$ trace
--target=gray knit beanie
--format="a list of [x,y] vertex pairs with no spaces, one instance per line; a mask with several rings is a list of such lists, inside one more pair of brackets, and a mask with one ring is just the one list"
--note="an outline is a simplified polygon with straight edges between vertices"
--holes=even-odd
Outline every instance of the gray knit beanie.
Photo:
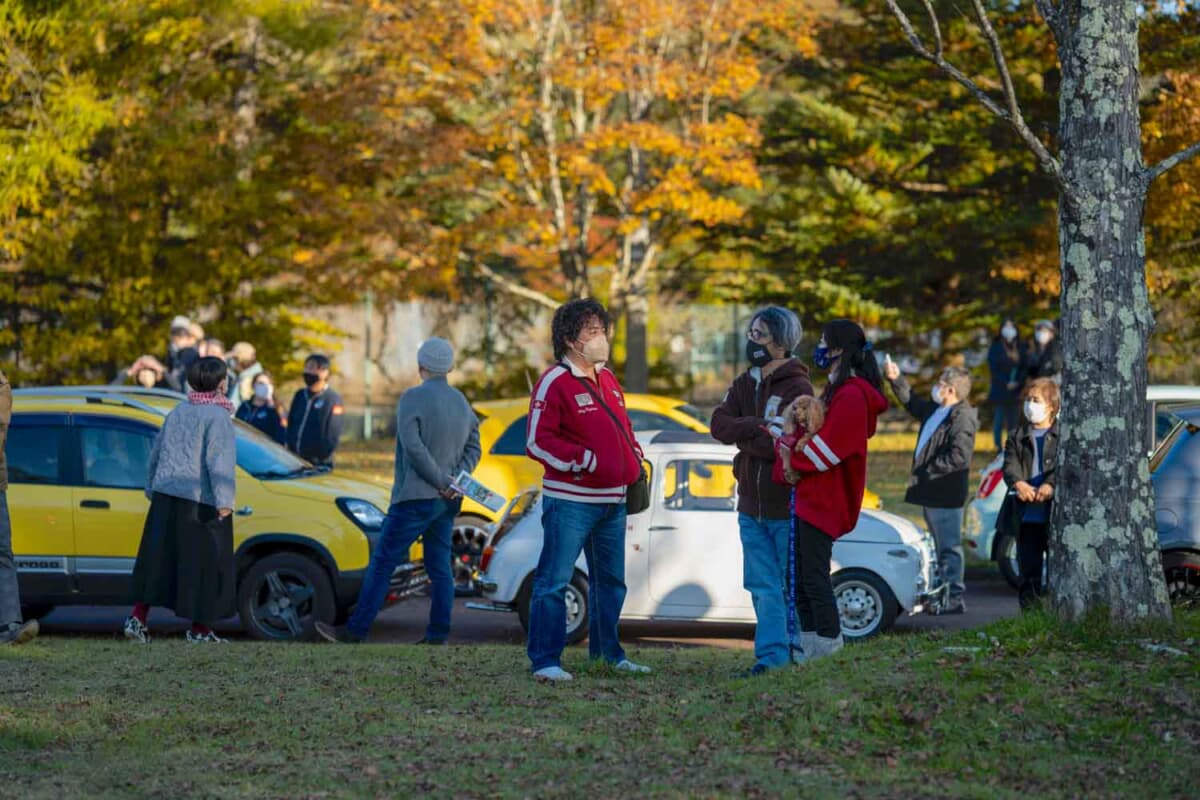
[[417,356],[419,366],[431,373],[438,374],[448,374],[454,367],[454,348],[445,338],[431,337],[420,345]]

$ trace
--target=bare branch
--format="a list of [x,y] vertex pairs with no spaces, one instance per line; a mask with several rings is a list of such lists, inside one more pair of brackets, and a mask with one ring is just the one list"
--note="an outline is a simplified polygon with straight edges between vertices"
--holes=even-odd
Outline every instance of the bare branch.
[[552,310],[556,309],[561,304],[545,294],[521,285],[515,281],[498,273],[483,263],[473,259],[466,252],[459,252],[458,257],[493,282],[502,290],[513,295],[533,302]]
[[935,39],[935,48],[934,53],[940,59],[943,55],[943,42],[939,24],[936,13],[932,5],[931,0],[922,0],[926,10]]
[[1061,165],[1026,124],[1018,104],[1009,71],[995,30],[988,19],[980,0],[972,0],[978,21],[991,50],[1003,85],[1006,107],[1002,106],[968,76],[944,59],[940,53],[931,52],[922,40],[906,13],[899,6],[897,0],[884,0],[899,24],[910,44],[918,55],[934,64],[953,80],[968,90],[989,111],[1009,124],[1034,154],[1043,170],[1054,180],[1063,196],[1072,196],[1062,174]]
[[1200,141],[1161,161],[1145,170],[1146,181],[1148,185],[1171,169],[1200,154]]
[[1167,248],[1167,253],[1174,253],[1200,246],[1200,238],[1197,238],[1187,241],[1175,243]]

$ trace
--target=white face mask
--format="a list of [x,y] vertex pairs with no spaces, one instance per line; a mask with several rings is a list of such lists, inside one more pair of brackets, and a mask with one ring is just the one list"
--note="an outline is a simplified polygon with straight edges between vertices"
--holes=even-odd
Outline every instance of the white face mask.
[[940,384],[935,384],[931,391],[931,398],[935,404],[941,405],[943,401],[943,397]]
[[1017,331],[1014,326],[1006,325],[1001,329],[1001,336],[1007,341],[1011,341],[1015,339],[1017,335]]
[[596,335],[585,343],[579,352],[588,363],[597,364],[608,361],[610,350],[609,343],[606,336],[600,335]]
[[1048,413],[1048,409],[1046,404],[1038,401],[1026,401],[1024,405],[1024,412],[1026,417],[1031,423],[1035,425],[1043,423],[1047,419]]
[[1053,333],[1045,329],[1035,332],[1035,341],[1042,346],[1046,346],[1053,338]]
[[254,393],[257,398],[264,400],[268,400],[272,397],[273,391],[273,385],[263,383],[259,383],[254,386]]

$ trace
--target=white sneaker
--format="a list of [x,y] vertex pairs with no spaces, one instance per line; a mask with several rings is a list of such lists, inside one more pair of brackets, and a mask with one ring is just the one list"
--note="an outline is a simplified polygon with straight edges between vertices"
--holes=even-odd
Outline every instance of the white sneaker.
[[149,633],[148,627],[135,617],[131,616],[125,620],[123,631],[125,638],[140,644],[148,644],[151,640]]
[[574,676],[557,665],[540,669],[533,673],[534,678],[541,681],[554,682],[564,682],[573,680]]
[[221,644],[228,643],[228,640],[218,636],[212,631],[202,634],[198,634],[189,629],[185,637],[187,642],[192,643],[206,643]]
[[651,668],[647,666],[638,664],[627,659],[623,659],[614,665],[616,670],[640,674],[648,674],[652,672]]

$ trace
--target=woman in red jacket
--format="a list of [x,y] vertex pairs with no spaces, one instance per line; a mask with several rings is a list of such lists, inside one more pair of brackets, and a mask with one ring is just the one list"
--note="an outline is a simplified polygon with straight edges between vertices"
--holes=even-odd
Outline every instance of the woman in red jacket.
[[793,496],[794,511],[793,576],[797,614],[800,624],[800,651],[795,658],[806,660],[829,654],[843,647],[840,619],[831,581],[831,559],[834,540],[854,529],[861,509],[866,479],[867,440],[875,434],[877,417],[889,406],[881,387],[880,370],[861,326],[845,319],[826,322],[813,359],[816,366],[830,371],[830,380],[821,397],[827,411],[821,428],[797,449],[795,435],[779,439],[776,475],[782,476],[785,462],[798,477]]

